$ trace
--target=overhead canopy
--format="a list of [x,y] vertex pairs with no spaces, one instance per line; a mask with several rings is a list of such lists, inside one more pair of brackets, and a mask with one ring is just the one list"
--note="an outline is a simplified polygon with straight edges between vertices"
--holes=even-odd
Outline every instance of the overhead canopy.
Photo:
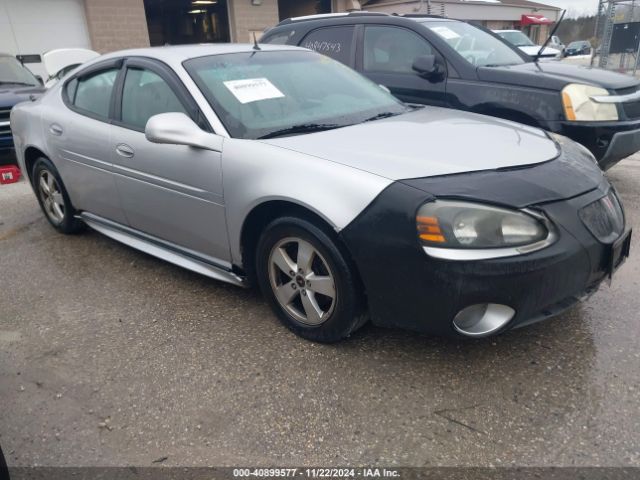
[[525,14],[527,15],[522,15],[521,20],[521,26],[532,25],[546,25],[553,24],[554,21],[540,14]]

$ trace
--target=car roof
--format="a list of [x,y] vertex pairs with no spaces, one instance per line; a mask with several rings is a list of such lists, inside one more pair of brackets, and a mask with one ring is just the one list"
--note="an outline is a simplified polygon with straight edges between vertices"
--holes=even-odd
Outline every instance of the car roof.
[[297,24],[307,22],[317,22],[348,19],[359,18],[365,18],[369,20],[378,18],[387,20],[391,18],[396,19],[409,19],[419,21],[440,20],[457,21],[437,15],[423,14],[390,14],[382,12],[376,12],[358,11],[356,12],[330,13],[324,14],[319,14],[288,18],[277,24],[274,29],[283,26]]
[[[189,59],[212,55],[239,53],[248,53],[255,52],[254,44],[250,43],[231,43],[227,44],[196,44],[141,48],[116,51],[101,56],[96,59],[98,61],[114,58],[138,56],[156,59],[169,64],[174,64],[181,63]],[[288,45],[281,45],[259,44],[260,51],[276,51],[299,50],[307,50],[302,48]]]
[[390,15],[382,12],[372,12],[361,11],[357,12],[350,12],[334,13],[318,14],[308,15],[288,18],[275,25],[280,26],[295,23],[306,21],[315,20],[332,19],[350,17],[372,17],[379,16],[386,17]]

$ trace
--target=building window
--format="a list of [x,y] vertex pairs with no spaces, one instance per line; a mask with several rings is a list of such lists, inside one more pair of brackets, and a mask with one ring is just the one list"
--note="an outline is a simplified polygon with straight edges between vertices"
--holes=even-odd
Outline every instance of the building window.
[[229,20],[227,0],[218,0],[207,3],[194,4],[191,0],[144,0],[145,9],[149,33],[150,45],[155,46],[198,43],[217,43],[230,41]]
[[331,0],[278,0],[279,17],[281,21],[288,18],[302,16],[317,14],[330,13],[331,11]]

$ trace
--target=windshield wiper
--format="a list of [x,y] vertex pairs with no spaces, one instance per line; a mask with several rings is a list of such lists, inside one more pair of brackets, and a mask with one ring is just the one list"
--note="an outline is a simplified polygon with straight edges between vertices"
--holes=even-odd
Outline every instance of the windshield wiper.
[[301,124],[278,130],[269,133],[262,136],[258,137],[258,139],[266,139],[293,134],[306,133],[316,132],[321,131],[333,129],[343,126],[338,124],[320,124],[311,123],[307,124]]
[[378,114],[377,114],[364,120],[363,119],[363,123],[377,120],[394,116],[398,115],[403,112],[398,113],[390,112],[383,112]]
[[552,38],[555,34],[558,28],[563,20],[567,10],[563,10],[560,17],[549,34],[546,40],[542,45],[534,57],[534,62],[537,64],[545,49],[550,42]]

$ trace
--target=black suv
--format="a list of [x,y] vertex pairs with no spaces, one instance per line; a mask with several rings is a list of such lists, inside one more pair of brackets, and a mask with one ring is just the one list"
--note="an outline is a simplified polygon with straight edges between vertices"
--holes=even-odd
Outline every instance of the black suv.
[[378,84],[386,86],[397,97],[408,103],[443,106],[495,116],[538,127],[570,137],[588,148],[604,170],[640,149],[640,82],[633,77],[603,70],[570,65],[557,61],[537,62],[487,29],[464,22],[433,16],[403,16],[359,12],[361,13],[319,15],[285,20],[263,35],[262,43],[298,45],[320,52],[357,70]]

